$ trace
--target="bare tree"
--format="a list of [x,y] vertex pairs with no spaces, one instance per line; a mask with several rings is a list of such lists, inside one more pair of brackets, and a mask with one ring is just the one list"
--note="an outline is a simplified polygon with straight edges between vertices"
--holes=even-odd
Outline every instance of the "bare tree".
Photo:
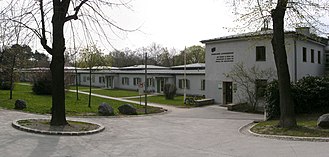
[[[24,1],[14,0],[12,1],[6,1],[1,4],[7,3],[0,12],[4,17],[1,21],[12,21],[15,25],[19,25],[33,33],[39,38],[42,46],[52,57],[50,68],[53,79],[52,80],[52,115],[50,124],[54,126],[66,125],[67,124],[65,112],[65,102],[64,79],[64,53],[66,48],[65,41],[64,28],[69,29],[69,27],[65,27],[66,23],[72,20],[78,20],[83,32],[87,32],[85,36],[86,40],[92,38],[91,31],[101,36],[110,43],[110,39],[108,37],[108,33],[118,31],[116,30],[126,31],[116,25],[114,21],[110,19],[108,10],[114,7],[123,6],[129,7],[128,4],[118,0],[109,1],[103,0],[28,0]],[[12,11],[18,12],[13,17],[9,12]]]
[[243,62],[238,62],[238,63],[234,65],[234,66],[230,72],[226,74],[225,73],[226,77],[231,78],[243,92],[242,96],[244,97],[241,99],[247,100],[248,104],[252,106],[253,111],[256,111],[257,107],[258,107],[259,101],[263,96],[265,91],[264,91],[263,87],[266,86],[268,80],[273,79],[275,71],[271,68],[267,69],[260,69],[259,67],[253,66],[249,68],[245,66]]
[[328,10],[329,4],[326,0],[270,0],[266,1],[260,0],[249,0],[245,1],[239,0],[232,0],[237,15],[240,17],[240,21],[244,21],[241,28],[259,28],[263,27],[267,28],[272,22],[273,29],[272,44],[278,79],[279,84],[281,116],[280,119],[279,126],[286,128],[297,126],[294,110],[294,103],[291,94],[290,79],[285,44],[285,36],[284,32],[285,28],[308,26],[315,29],[319,32],[324,32],[320,29],[328,26],[319,20]]

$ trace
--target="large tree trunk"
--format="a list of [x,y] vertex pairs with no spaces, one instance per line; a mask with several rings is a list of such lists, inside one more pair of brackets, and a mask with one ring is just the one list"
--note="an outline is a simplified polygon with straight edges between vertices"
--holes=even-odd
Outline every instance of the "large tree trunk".
[[273,50],[277,71],[279,85],[280,99],[280,111],[281,113],[279,126],[285,128],[293,127],[297,126],[296,121],[294,109],[294,102],[292,98],[291,91],[290,80],[290,76],[287,62],[287,58],[285,45],[284,26],[284,18],[287,4],[287,0],[278,0],[278,4],[276,8],[272,10],[271,14],[273,21],[273,33],[272,44]]
[[52,112],[51,125],[57,126],[64,125],[68,124],[66,120],[65,109],[65,100],[64,77],[64,57],[65,45],[64,32],[63,27],[64,29],[65,18],[67,10],[63,3],[54,0],[53,4],[54,6],[54,14],[52,20],[53,31],[52,58],[50,68],[52,76]]

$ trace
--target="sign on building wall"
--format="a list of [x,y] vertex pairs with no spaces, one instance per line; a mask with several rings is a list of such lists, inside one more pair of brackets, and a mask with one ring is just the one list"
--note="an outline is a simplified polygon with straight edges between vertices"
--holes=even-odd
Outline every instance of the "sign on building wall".
[[215,52],[217,53],[213,53],[210,55],[216,56],[216,61],[217,63],[226,62],[234,62],[234,52],[225,52],[219,53],[221,52]]

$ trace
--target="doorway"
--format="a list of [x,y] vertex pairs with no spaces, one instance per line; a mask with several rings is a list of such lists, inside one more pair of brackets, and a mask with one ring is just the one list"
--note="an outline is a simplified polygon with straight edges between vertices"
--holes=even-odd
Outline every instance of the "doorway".
[[163,78],[158,78],[157,81],[157,93],[163,93],[163,87],[165,83],[165,79]]
[[231,104],[233,101],[232,102],[233,98],[232,83],[233,82],[223,82],[223,104]]
[[111,76],[106,76],[106,88],[111,89],[113,88],[113,81],[111,80],[113,80]]

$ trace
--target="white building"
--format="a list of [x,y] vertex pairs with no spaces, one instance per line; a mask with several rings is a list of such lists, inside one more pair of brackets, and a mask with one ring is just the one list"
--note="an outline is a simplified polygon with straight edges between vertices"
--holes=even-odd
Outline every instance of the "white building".
[[[207,98],[214,98],[216,103],[225,104],[247,102],[241,96],[242,91],[232,79],[228,78],[225,74],[229,73],[237,63],[243,63],[248,69],[254,66],[263,69],[267,69],[271,68],[275,71],[276,70],[271,42],[273,30],[261,30],[263,31],[235,35],[200,41],[205,44],[206,52],[206,66],[205,70],[206,88],[207,89],[205,94]],[[287,59],[290,73],[291,81],[295,81],[309,75],[316,76],[321,76],[325,73],[326,55],[324,49],[327,45],[327,39],[322,38],[310,33],[308,28],[300,28],[295,31],[290,31],[285,33],[285,39],[287,54]]]
[[[186,94],[189,95],[197,95],[201,96],[205,95],[205,63],[199,63],[197,64],[192,64],[186,65],[186,70],[184,72],[184,66],[165,67],[150,65],[147,66],[147,81],[148,91],[158,93],[162,93],[164,85],[168,83],[176,85],[177,89],[177,94],[184,94],[184,73],[186,72]],[[95,68],[92,72],[91,77],[91,82],[93,86],[111,89],[119,89],[138,90],[140,83],[145,82],[145,65],[134,65],[136,66],[124,67],[120,68],[112,67],[104,69]],[[82,70],[78,70],[78,84],[81,85],[89,86],[90,80],[89,71],[87,68]]]

